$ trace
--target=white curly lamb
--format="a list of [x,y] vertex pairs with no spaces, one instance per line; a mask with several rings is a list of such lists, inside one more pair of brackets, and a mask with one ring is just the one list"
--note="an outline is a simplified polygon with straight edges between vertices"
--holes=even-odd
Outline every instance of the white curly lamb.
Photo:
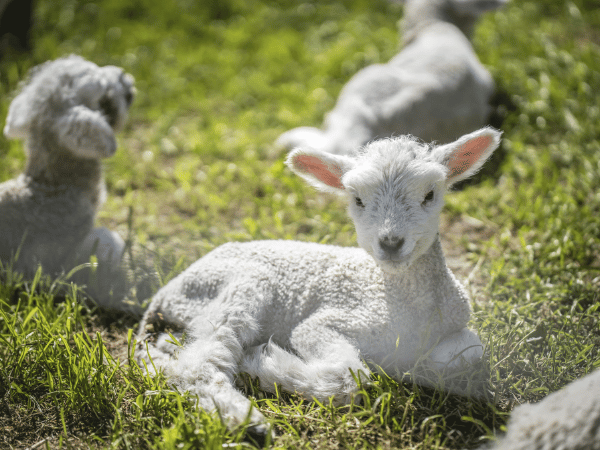
[[495,88],[492,77],[479,61],[468,38],[477,19],[485,12],[502,6],[508,0],[406,0],[403,23],[404,46],[400,53],[386,64],[371,65],[355,74],[341,91],[334,109],[327,114],[322,129],[310,127],[299,127],[284,133],[277,139],[277,145],[289,149],[298,148],[312,148],[338,154],[349,154],[372,140],[398,135],[410,134],[428,142],[448,143],[467,133],[477,130],[485,124],[491,111],[489,102]]
[[[369,370],[363,363],[399,378],[421,361],[421,366],[439,374],[452,374],[482,357],[482,345],[477,335],[466,327],[471,313],[467,295],[446,265],[438,234],[438,221],[447,187],[475,173],[499,144],[500,132],[487,127],[447,145],[432,148],[408,136],[372,142],[359,156],[334,155],[316,150],[295,150],[286,162],[297,173],[319,188],[345,196],[362,249],[289,241],[260,241],[226,244],[207,254],[157,292],[140,324],[137,356],[148,364],[146,345],[156,367],[162,367],[179,387],[199,395],[199,405],[210,411],[217,409],[230,428],[249,418],[258,434],[266,432],[263,415],[250,408],[250,401],[234,388],[234,376],[242,371],[259,378],[262,389],[273,392],[275,383],[283,390],[323,400],[333,396],[336,404],[348,403],[357,390],[356,376]],[[187,330],[189,340],[174,358],[176,347],[168,342],[163,332],[154,343],[149,335],[166,327]],[[415,380],[430,384],[424,370]]]
[[99,260],[113,265],[119,263],[125,244],[117,234],[105,228],[94,228],[95,215],[105,198],[105,188],[102,172],[101,160],[114,154],[117,146],[114,131],[122,127],[134,95],[133,77],[114,65],[101,67],[78,56],[73,55],[45,63],[33,69],[21,91],[11,103],[4,130],[5,136],[10,139],[23,139],[28,158],[24,172],[16,178],[0,184],[0,261],[27,275],[34,274],[40,264],[45,273],[56,275],[88,260],[91,253],[95,253]]
[[506,435],[491,447],[484,447],[499,450],[600,450],[600,369],[584,377],[571,383],[560,390],[551,394],[537,404],[524,404],[514,409],[508,424]]

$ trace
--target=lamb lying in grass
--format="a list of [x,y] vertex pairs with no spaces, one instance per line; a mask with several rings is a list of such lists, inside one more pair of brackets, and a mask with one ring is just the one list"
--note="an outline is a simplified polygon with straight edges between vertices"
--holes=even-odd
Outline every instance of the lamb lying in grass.
[[28,158],[24,173],[16,178],[0,184],[0,261],[18,271],[30,276],[41,266],[44,272],[53,275],[69,270],[79,263],[88,261],[91,254],[95,253],[99,261],[112,265],[118,264],[124,250],[124,242],[117,234],[105,228],[94,228],[95,215],[105,198],[105,188],[102,172],[101,160],[112,156],[116,150],[114,131],[122,127],[134,95],[133,77],[114,65],[101,67],[78,56],[70,56],[43,64],[33,69],[28,80],[10,106],[3,134],[10,139],[23,139]]
[[516,408],[512,413],[508,426],[506,435],[492,448],[496,450],[600,450],[600,369],[568,385],[559,391],[551,394],[543,400],[535,404],[524,404]]
[[376,64],[359,71],[343,88],[334,109],[327,114],[323,128],[301,127],[286,132],[278,138],[277,144],[288,149],[298,148],[312,148],[338,154],[348,154],[372,140],[397,135],[410,134],[428,142],[448,143],[485,125],[491,110],[489,102],[495,88],[492,77],[479,61],[468,38],[479,16],[504,4],[508,0],[406,0],[403,24],[405,48],[387,64]]
[[[354,377],[370,372],[363,362],[398,378],[419,364],[424,370],[414,374],[418,382],[432,384],[425,371],[430,370],[437,376],[448,377],[480,359],[483,345],[475,333],[466,327],[471,312],[467,295],[446,265],[439,240],[438,223],[445,193],[452,184],[475,173],[499,144],[500,133],[487,127],[448,145],[432,148],[408,136],[373,142],[358,157],[335,155],[316,150],[296,150],[288,157],[288,166],[314,186],[346,197],[361,248],[346,248],[293,241],[262,241],[226,244],[207,254],[157,292],[140,324],[137,356],[149,366],[146,344],[154,365],[162,368],[180,388],[198,395],[201,408],[218,411],[230,428],[249,418],[258,434],[267,432],[263,417],[234,386],[235,376],[242,371],[259,378],[262,389],[273,392],[276,383],[283,390],[324,401],[333,396],[336,404],[347,404],[359,388]],[[188,341],[178,355],[164,333],[154,342],[148,335],[165,327],[187,329]]]

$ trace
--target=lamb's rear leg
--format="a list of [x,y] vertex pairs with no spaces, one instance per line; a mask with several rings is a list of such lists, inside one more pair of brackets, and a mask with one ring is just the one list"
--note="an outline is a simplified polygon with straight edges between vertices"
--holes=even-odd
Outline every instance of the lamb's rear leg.
[[253,340],[258,332],[252,319],[237,317],[231,314],[214,323],[205,320],[200,324],[195,324],[190,331],[192,342],[186,342],[174,358],[160,364],[171,381],[181,389],[198,396],[198,406],[209,412],[217,411],[226,425],[231,429],[248,421],[251,425],[249,431],[255,436],[264,439],[269,432],[269,427],[261,413],[252,407],[250,400],[234,387],[234,377],[238,370],[238,366],[243,354],[243,347]]
[[182,333],[160,333],[156,339],[156,342],[149,342],[147,338],[149,335],[145,334],[138,337],[136,352],[136,358],[141,366],[145,365],[150,373],[155,373],[154,368],[159,369],[169,366],[180,348],[177,345],[171,338],[171,334],[180,343],[182,338]]
[[360,359],[358,350],[343,338],[339,337],[324,344],[320,342],[318,351],[311,350],[306,346],[295,348],[299,354],[290,353],[272,342],[248,349],[241,365],[241,370],[260,380],[261,388],[267,391],[274,392],[276,383],[280,389],[289,392],[295,392],[308,399],[315,398],[326,403],[331,396],[335,405],[348,404],[358,391],[358,386],[355,377],[359,377],[363,381],[368,379],[368,370]]

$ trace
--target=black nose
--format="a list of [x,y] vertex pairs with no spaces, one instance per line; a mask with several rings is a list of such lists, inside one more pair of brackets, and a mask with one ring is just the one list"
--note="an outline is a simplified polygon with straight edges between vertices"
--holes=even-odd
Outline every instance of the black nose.
[[119,111],[113,101],[108,95],[99,100],[99,107],[106,117],[107,120],[112,127],[116,126]]
[[132,104],[134,97],[134,93],[133,89],[128,89],[125,94],[125,100],[128,107]]
[[122,70],[119,77],[120,84],[122,85],[125,91],[124,96],[126,102],[126,106],[129,107],[133,101],[136,93],[136,90],[134,86],[134,80],[133,76],[129,74]]
[[400,250],[404,243],[404,239],[396,236],[384,236],[379,239],[379,245],[386,253],[390,254],[395,253]]

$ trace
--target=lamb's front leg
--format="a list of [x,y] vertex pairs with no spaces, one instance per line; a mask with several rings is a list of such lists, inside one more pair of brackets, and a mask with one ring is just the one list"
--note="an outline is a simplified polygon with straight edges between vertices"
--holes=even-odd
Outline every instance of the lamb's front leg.
[[300,327],[294,331],[291,342],[294,352],[286,351],[272,342],[251,348],[246,353],[241,366],[241,370],[260,380],[261,388],[274,393],[276,384],[285,391],[299,394],[310,401],[313,397],[326,403],[331,396],[335,405],[348,404],[359,389],[355,377],[360,377],[361,381],[367,380],[369,371],[362,362],[357,348],[340,335],[327,328]]
[[92,230],[80,245],[78,251],[82,255],[84,262],[88,262],[90,254],[95,254],[100,262],[106,263],[113,267],[118,266],[122,258],[125,248],[125,243],[121,237],[115,232],[104,227],[100,227]]
[[435,369],[442,370],[455,370],[479,362],[483,354],[483,346],[478,336],[466,327],[459,331],[447,336],[436,345],[429,355],[429,360]]
[[486,387],[487,373],[482,363],[483,345],[475,333],[467,328],[463,329],[447,336],[436,345],[428,354],[425,360],[418,363],[413,372],[414,379],[417,383],[443,389],[452,393],[480,398],[486,395]]

